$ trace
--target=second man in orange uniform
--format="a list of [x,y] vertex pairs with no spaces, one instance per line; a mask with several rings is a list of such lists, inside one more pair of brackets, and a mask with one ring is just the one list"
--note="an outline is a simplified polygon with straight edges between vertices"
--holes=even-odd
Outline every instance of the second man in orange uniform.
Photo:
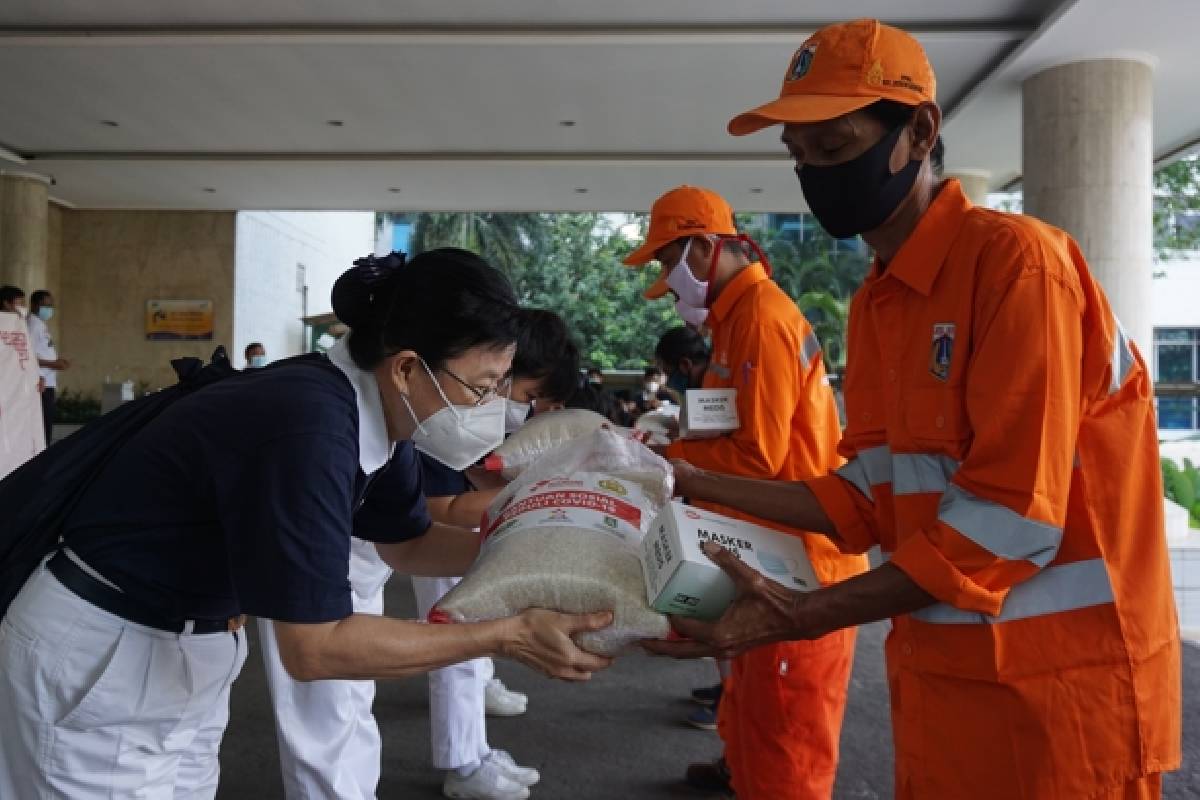
[[[736,231],[731,208],[718,194],[699,187],[681,186],[663,195],[653,206],[646,242],[625,260],[634,267],[656,259],[662,266],[661,279],[645,293],[650,300],[673,292],[680,315],[691,325],[712,330],[712,357],[703,381],[704,388],[736,388],[740,429],[716,439],[676,441],[666,454],[718,472],[759,478],[797,480],[821,474],[841,464],[836,451],[840,430],[834,399],[826,378],[819,341],[795,304],[771,279],[767,262],[750,256],[758,247]],[[732,786],[739,800],[805,800],[830,797],[836,772],[840,732],[854,650],[854,630],[843,630],[814,641],[780,643],[755,650],[736,658],[721,701],[719,724]],[[804,538],[819,578],[828,585],[864,571],[865,558],[841,554],[827,538],[783,528]],[[714,511],[778,527],[721,505],[703,504]]]

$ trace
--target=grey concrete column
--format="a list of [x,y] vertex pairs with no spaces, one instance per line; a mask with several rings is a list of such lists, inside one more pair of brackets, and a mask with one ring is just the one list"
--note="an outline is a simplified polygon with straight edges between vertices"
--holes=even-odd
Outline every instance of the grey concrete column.
[[1152,189],[1152,69],[1144,63],[1126,60],[1094,60],[1055,66],[1025,80],[1023,87],[1023,159],[1024,211],[1067,231],[1078,241],[1091,269],[1104,288],[1119,319],[1145,355],[1152,344],[1151,296],[1153,261]]
[[990,173],[982,170],[961,170],[945,174],[947,178],[955,178],[960,182],[963,192],[974,205],[985,206],[990,182]]
[[13,284],[21,288],[28,294],[38,289],[46,288],[48,248],[48,184],[41,176],[20,173],[0,172],[0,284]]

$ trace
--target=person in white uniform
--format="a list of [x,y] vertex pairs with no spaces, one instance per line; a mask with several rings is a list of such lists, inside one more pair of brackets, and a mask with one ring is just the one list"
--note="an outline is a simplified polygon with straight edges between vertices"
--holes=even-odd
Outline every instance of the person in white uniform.
[[243,614],[272,620],[280,660],[293,679],[349,681],[404,677],[483,655],[511,656],[549,676],[583,681],[610,662],[576,648],[571,635],[610,624],[611,614],[567,615],[538,609],[493,622],[438,626],[355,612],[349,574],[352,536],[370,542],[387,565],[409,574],[461,574],[478,554],[478,535],[429,520],[413,440],[445,454],[492,447],[492,425],[501,425],[519,310],[506,279],[472,253],[438,249],[403,264],[401,258],[363,258],[335,284],[333,306],[352,333],[330,356],[286,359],[265,369],[234,373],[177,400],[127,440],[89,483],[63,525],[62,548],[34,571],[0,620],[0,798],[213,798],[219,778],[218,748],[228,719],[229,690],[246,657]]
[[[484,715],[515,716],[527,712],[527,696],[508,689],[495,675],[491,659],[481,657],[429,673],[432,760],[434,767],[445,771],[443,794],[461,800],[509,800],[526,796],[525,790],[541,779],[536,769],[518,767],[510,753],[489,746]],[[507,406],[506,434],[517,431],[529,415],[561,407],[578,386],[579,352],[564,321],[555,312],[529,308],[523,312]],[[443,462],[434,454],[422,452],[423,486],[431,516],[441,523],[474,528],[499,490],[496,480],[474,469],[465,472]],[[414,577],[412,581],[420,615],[425,615],[460,579]]]
[[56,403],[57,379],[58,372],[69,368],[71,362],[59,356],[47,323],[55,314],[55,300],[49,291],[43,289],[33,292],[29,299],[30,310],[27,322],[34,351],[41,371],[42,384],[41,393],[46,446],[51,445]]

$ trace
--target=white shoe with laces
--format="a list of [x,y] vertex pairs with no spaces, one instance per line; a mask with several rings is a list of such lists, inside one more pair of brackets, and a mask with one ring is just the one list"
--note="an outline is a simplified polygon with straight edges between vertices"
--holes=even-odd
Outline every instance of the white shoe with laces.
[[485,687],[485,710],[488,715],[500,717],[506,717],[519,716],[526,713],[528,700],[527,695],[507,689],[499,679],[491,679]]
[[498,765],[509,777],[527,787],[531,787],[540,781],[540,773],[534,768],[523,767],[517,764],[511,755],[505,750],[493,749],[484,761],[490,761]]
[[485,759],[475,771],[466,777],[461,776],[454,770],[447,771],[443,787],[444,796],[456,800],[525,800],[531,796],[528,788],[508,775],[494,759]]

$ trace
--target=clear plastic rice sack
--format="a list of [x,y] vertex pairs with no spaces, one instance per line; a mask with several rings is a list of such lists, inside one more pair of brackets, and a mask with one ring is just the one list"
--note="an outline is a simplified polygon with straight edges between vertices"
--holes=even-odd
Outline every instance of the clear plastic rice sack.
[[643,438],[640,432],[613,426],[604,416],[587,409],[564,409],[536,414],[483,461],[485,469],[502,474],[505,479],[513,480],[526,468],[562,444],[589,436],[596,431],[607,427],[630,439],[639,440]]
[[429,617],[433,621],[458,622],[479,621],[507,617],[535,606],[574,614],[613,610],[614,624],[603,630],[578,635],[578,645],[591,652],[610,656],[625,652],[638,640],[668,637],[671,628],[666,617],[650,608],[639,553],[641,539],[662,507],[670,500],[673,482],[669,465],[642,444],[611,430],[602,429],[545,455],[504,490],[490,508],[484,522],[484,541],[479,557],[462,581],[437,604]]

